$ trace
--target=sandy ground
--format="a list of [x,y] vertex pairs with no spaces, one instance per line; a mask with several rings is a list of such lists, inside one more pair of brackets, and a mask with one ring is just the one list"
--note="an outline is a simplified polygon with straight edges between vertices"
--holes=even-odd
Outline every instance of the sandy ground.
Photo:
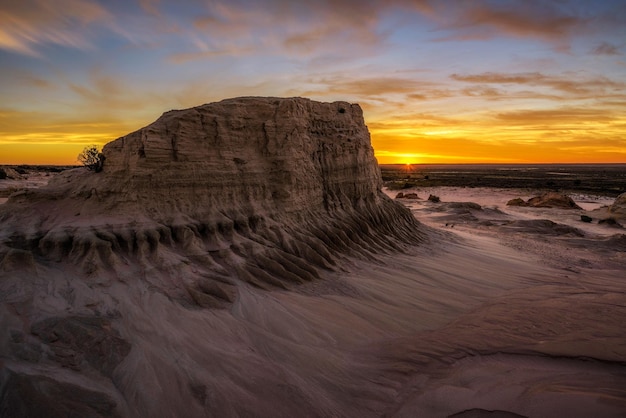
[[[422,200],[403,201],[428,228],[429,243],[403,254],[381,255],[376,259],[350,261],[340,273],[325,273],[322,278],[294,290],[263,292],[244,286],[230,310],[191,310],[150,289],[150,272],[135,272],[144,279],[101,284],[87,282],[71,289],[58,266],[41,271],[48,292],[36,301],[42,312],[68,309],[102,312],[115,309],[120,333],[134,348],[113,373],[114,386],[104,380],[98,390],[112,394],[123,416],[174,416],[183,409],[191,416],[240,416],[417,417],[626,417],[626,244],[623,230],[580,221],[580,211],[507,207],[505,202],[516,197],[529,198],[512,190],[445,188],[417,190]],[[591,196],[573,196],[588,211],[612,203],[610,199]],[[11,368],[27,373],[54,373],[34,366],[7,362]],[[81,376],[63,368],[54,378],[80,383]],[[426,202],[429,193],[440,196],[442,203]],[[450,202],[475,202],[481,207]]]
[[34,172],[23,176],[25,177],[21,179],[4,179],[0,180],[0,204],[4,203],[8,200],[8,196],[15,191],[26,189],[38,188],[46,185],[55,174],[54,173]]
[[[497,293],[481,292],[481,301],[461,313],[447,310],[449,321],[445,325],[386,346],[385,352],[415,358],[419,370],[407,385],[399,407],[390,416],[488,416],[485,411],[505,411],[531,417],[626,416],[626,331],[622,324],[626,319],[626,237],[623,229],[581,221],[580,216],[611,203],[613,199],[596,196],[572,195],[583,211],[545,208],[508,207],[505,202],[516,197],[529,198],[528,191],[469,188],[441,187],[416,190],[421,200],[403,200],[420,221],[440,231],[447,231],[459,244],[444,247],[449,259],[441,268],[448,274],[459,275],[459,282],[444,281],[466,297],[471,295],[470,289],[493,289],[497,284],[503,287]],[[426,294],[444,301],[450,298],[439,290],[417,293],[422,300]],[[480,271],[481,257],[495,257],[488,271]],[[429,194],[440,196],[441,204],[426,201]],[[472,202],[480,204],[479,208],[450,202]],[[478,277],[484,280],[481,286],[475,281]],[[393,198],[397,192],[388,192]]]

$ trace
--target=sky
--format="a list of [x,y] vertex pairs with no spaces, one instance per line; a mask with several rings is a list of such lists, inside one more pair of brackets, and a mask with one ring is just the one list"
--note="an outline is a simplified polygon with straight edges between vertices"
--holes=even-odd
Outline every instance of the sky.
[[155,121],[164,111],[186,108],[237,96],[300,96],[322,101],[342,100],[361,104],[379,163],[626,163],[626,0],[525,0],[331,0],[303,1],[269,0],[0,0],[0,164],[77,164],[76,155],[88,144],[102,145]]

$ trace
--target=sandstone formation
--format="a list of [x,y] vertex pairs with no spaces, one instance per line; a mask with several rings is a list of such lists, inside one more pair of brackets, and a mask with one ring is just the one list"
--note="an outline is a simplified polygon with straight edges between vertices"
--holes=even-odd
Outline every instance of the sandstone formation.
[[18,179],[22,178],[21,174],[19,173],[14,169],[10,167],[0,167],[0,180],[5,179]]
[[[106,145],[102,151],[106,159],[101,173],[78,169],[59,174],[47,187],[18,194],[0,207],[0,352],[6,361],[0,365],[0,412],[16,417],[48,411],[54,416],[65,416],[71,409],[83,416],[158,416],[180,412],[159,410],[159,405],[178,405],[194,402],[220,410],[220,393],[208,391],[206,384],[190,379],[190,390],[172,391],[173,400],[161,399],[149,410],[162,372],[178,373],[171,357],[179,355],[184,364],[192,355],[174,351],[164,359],[153,347],[149,335],[160,334],[156,324],[175,320],[158,310],[171,308],[168,301],[186,309],[229,308],[243,296],[250,298],[264,290],[293,289],[301,284],[319,280],[324,272],[341,270],[354,259],[375,260],[379,254],[397,252],[424,240],[424,234],[409,211],[380,192],[382,182],[360,106],[343,102],[319,103],[305,99],[249,98],[226,100],[189,109],[166,112],[152,124]],[[120,367],[141,364],[136,373],[156,380],[142,389],[132,385],[133,378],[120,372]],[[210,338],[207,330],[198,325],[202,338]],[[162,364],[161,369],[151,370],[152,364]],[[190,392],[196,399],[183,397]]]
[[626,219],[626,193],[621,193],[615,200],[613,204],[608,207],[608,214],[613,217],[622,219]]
[[576,209],[581,209],[569,196],[555,192],[548,192],[536,197],[530,198],[527,202],[520,198],[513,199],[506,203],[511,206],[524,206],[540,208],[553,208]]
[[414,200],[419,199],[419,198],[418,194],[413,192],[409,193],[405,193],[401,192],[397,194],[395,198],[398,199],[407,199]]

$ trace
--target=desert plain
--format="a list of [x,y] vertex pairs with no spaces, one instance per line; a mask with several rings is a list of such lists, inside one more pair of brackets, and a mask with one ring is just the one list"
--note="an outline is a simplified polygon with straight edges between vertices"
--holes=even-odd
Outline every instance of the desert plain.
[[[271,226],[284,218],[273,217],[266,229],[251,222],[227,232],[172,228],[172,239],[160,228],[155,241],[125,240],[115,225],[127,225],[106,196],[123,193],[104,187],[107,167],[101,177],[81,167],[50,175],[26,174],[14,180],[0,180],[0,189],[16,188],[0,202],[1,260],[0,291],[0,415],[5,416],[55,416],[238,417],[626,417],[626,242],[624,208],[615,207],[619,189],[614,176],[624,174],[625,166],[612,167],[610,175],[594,174],[568,185],[490,183],[483,172],[463,171],[480,184],[469,184],[459,176],[420,172],[418,167],[383,167],[383,173],[341,168],[337,173],[372,176],[373,202],[394,210],[389,221],[368,203],[333,195],[324,202],[334,233],[310,233],[298,226],[316,221],[290,214],[288,230]],[[579,208],[515,206],[506,204],[517,197],[525,200],[551,191],[570,196]],[[120,154],[116,169],[143,152],[126,152],[136,139],[129,137],[108,151]],[[227,155],[235,173],[253,169],[257,157]],[[270,189],[266,195],[293,205],[310,204],[292,200],[300,178],[294,178],[289,193]],[[349,201],[369,216],[340,227]],[[75,198],[90,201],[80,208],[64,200],[73,181],[83,187]],[[93,243],[76,244],[87,232],[113,244],[92,249]],[[189,225],[191,214],[175,219],[158,218],[161,225]],[[25,237],[38,228],[53,231],[29,245]],[[21,210],[38,224],[15,226],[20,217],[8,210]],[[352,186],[357,195],[366,187],[341,178],[342,191]],[[321,115],[319,108],[297,102],[294,109]],[[359,123],[358,109],[341,107],[338,113],[352,113]],[[513,176],[526,168],[514,167],[497,178]],[[154,206],[150,219],[157,219],[166,206]],[[314,258],[317,267],[308,267],[297,260]],[[386,227],[359,236],[378,222]],[[319,165],[325,174],[329,163],[322,154]],[[182,144],[174,163],[184,161]],[[36,211],[65,210],[64,216]],[[402,238],[390,241],[380,236],[396,234]],[[363,161],[369,165],[373,159],[367,150]],[[57,238],[62,230],[76,238]],[[208,280],[189,282],[187,277],[203,277]],[[148,161],[151,152],[142,136]],[[287,282],[294,275],[307,280]],[[99,207],[110,207],[113,212],[99,212]]]

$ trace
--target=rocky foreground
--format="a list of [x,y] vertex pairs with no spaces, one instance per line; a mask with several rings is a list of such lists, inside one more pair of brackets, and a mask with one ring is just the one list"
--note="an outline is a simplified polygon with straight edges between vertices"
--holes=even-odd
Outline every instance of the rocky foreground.
[[381,417],[554,417],[623,416],[626,409],[626,286],[624,282],[626,243],[622,230],[581,222],[577,209],[504,205],[499,209],[481,202],[455,201],[435,190],[441,199],[404,199],[403,205],[385,195],[360,107],[345,102],[319,103],[304,99],[240,98],[167,113],[152,124],[106,145],[103,151],[106,159],[101,173],[78,169],[59,174],[44,188],[17,193],[0,206],[0,416],[23,417],[209,417]]

